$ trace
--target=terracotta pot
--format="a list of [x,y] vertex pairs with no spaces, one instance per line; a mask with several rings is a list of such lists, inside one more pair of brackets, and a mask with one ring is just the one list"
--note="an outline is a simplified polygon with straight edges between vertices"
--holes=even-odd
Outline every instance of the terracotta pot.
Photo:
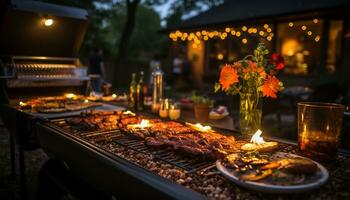
[[209,119],[210,106],[207,104],[199,103],[195,103],[194,106],[194,110],[195,118],[199,121],[208,121]]

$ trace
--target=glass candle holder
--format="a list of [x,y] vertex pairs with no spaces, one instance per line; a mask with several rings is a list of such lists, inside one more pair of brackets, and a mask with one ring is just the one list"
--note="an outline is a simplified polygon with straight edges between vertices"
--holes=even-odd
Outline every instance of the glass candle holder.
[[336,157],[339,140],[341,132],[343,118],[345,109],[343,105],[338,104],[326,103],[320,103],[302,102],[298,104],[298,139],[299,147],[303,154],[308,157],[314,159],[322,161],[330,160],[334,160]]
[[166,118],[168,117],[169,107],[169,103],[171,103],[171,100],[167,99],[161,99],[160,102],[159,112],[159,116],[162,118]]
[[171,103],[173,104],[170,104],[169,109],[169,117],[171,120],[175,120],[179,119],[181,115],[181,111],[179,105],[175,103]]

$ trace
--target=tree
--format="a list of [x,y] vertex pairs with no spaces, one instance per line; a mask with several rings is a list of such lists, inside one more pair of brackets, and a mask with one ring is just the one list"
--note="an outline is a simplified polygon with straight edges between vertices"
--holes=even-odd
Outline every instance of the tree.
[[118,52],[116,56],[113,85],[115,88],[120,82],[118,76],[121,72],[122,71],[122,67],[126,64],[127,58],[127,52],[130,38],[135,26],[135,20],[136,12],[138,5],[140,2],[140,0],[136,0],[130,1],[132,0],[126,0],[126,10],[127,8],[126,17],[127,15],[126,20],[121,36],[119,40],[118,48]]
[[[47,2],[80,7],[87,9],[89,13],[89,25],[81,51],[81,56],[86,57],[94,47],[102,47],[104,51],[114,56],[113,85],[115,88],[121,86],[121,81],[120,77],[125,77],[121,73],[127,64],[130,52],[134,55],[141,53],[147,54],[149,52],[154,54],[155,45],[160,45],[164,40],[160,37],[155,36],[160,29],[160,21],[157,23],[158,18],[153,17],[155,12],[148,12],[147,9],[141,9],[147,14],[137,19],[138,9],[140,6],[149,9],[157,5],[162,5],[168,2],[167,0],[107,0],[42,0]],[[172,16],[174,22],[179,21],[183,15],[187,14],[194,10],[201,10],[204,6],[211,7],[224,0],[175,0],[171,5],[169,16]],[[139,26],[144,30],[148,29],[151,33],[139,31],[136,38],[132,36],[135,30],[136,20],[144,22]],[[151,20],[153,23],[148,23],[144,20]],[[150,40],[152,33],[155,37]],[[143,23],[148,25],[142,28]],[[130,45],[134,48],[130,51]],[[144,49],[149,47],[149,51]],[[148,34],[148,38],[144,36]]]

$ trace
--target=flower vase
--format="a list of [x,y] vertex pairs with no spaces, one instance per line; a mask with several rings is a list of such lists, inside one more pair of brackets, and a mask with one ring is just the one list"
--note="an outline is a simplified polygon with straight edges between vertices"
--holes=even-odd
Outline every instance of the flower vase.
[[252,135],[261,127],[262,109],[262,99],[261,94],[260,96],[258,92],[252,92],[248,93],[240,94],[240,130],[243,135]]

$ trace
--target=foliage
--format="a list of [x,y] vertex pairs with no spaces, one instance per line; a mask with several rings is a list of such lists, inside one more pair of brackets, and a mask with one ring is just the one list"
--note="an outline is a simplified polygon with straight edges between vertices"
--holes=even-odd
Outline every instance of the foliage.
[[207,96],[197,95],[195,90],[194,92],[193,90],[192,94],[191,99],[194,103],[199,104],[206,104],[210,106],[211,108],[214,104],[214,100],[212,100],[208,97]]
[[279,70],[283,69],[284,65],[284,58],[277,54],[271,54],[270,59],[265,59],[269,52],[261,42],[254,51],[253,55],[248,55],[243,59],[236,62],[232,65],[226,64],[226,66],[222,68],[220,74],[219,83],[215,83],[214,89],[216,93],[220,90],[224,91],[228,95],[242,94],[251,93],[256,93],[265,97],[277,98],[276,93],[283,88],[283,84],[275,76]]
[[169,13],[165,20],[166,20],[167,24],[168,25],[175,24],[181,22],[182,18],[182,17],[192,15],[190,14],[197,13],[204,10],[218,5],[224,2],[224,0],[176,0],[171,3]]

